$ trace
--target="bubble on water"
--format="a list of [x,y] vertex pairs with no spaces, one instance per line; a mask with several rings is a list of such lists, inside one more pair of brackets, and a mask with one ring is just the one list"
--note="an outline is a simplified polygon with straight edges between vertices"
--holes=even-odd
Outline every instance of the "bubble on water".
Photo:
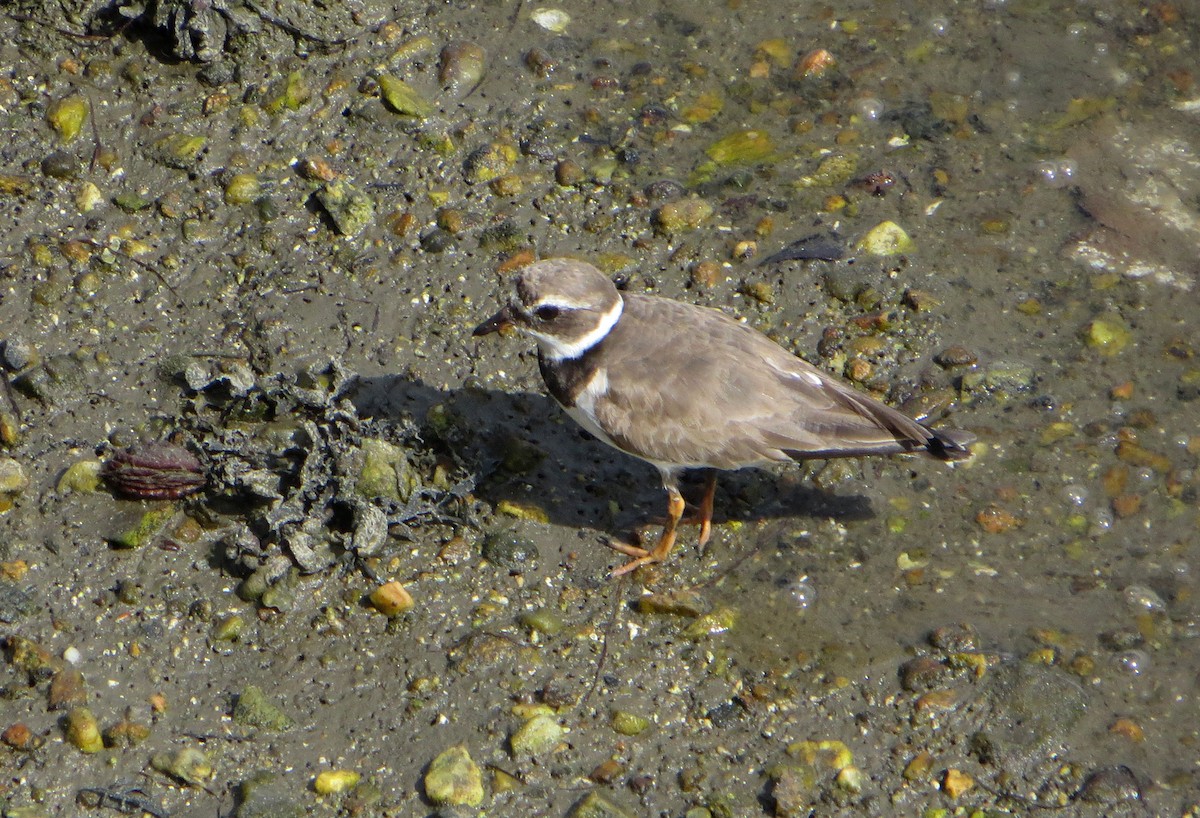
[[1074,483],[1065,485],[1062,491],[1064,497],[1069,504],[1079,507],[1085,505],[1089,499],[1090,493],[1086,486]]
[[1106,533],[1112,528],[1114,520],[1113,512],[1109,508],[1103,507],[1093,512],[1089,529],[1089,534],[1095,536]]
[[787,586],[788,593],[794,607],[801,611],[806,611],[814,604],[816,597],[816,590],[807,575],[802,575]]
[[1128,585],[1123,592],[1123,597],[1126,605],[1138,612],[1160,613],[1166,611],[1166,606],[1162,598],[1151,588],[1141,585]]
[[934,16],[929,22],[929,26],[933,33],[940,36],[946,34],[950,26],[948,18],[941,16]]
[[1035,166],[1035,173],[1042,183],[1053,189],[1061,189],[1073,183],[1077,171],[1075,163],[1069,159],[1064,158],[1055,160],[1045,160],[1038,162]]
[[875,121],[881,117],[884,111],[884,105],[880,99],[873,97],[864,97],[857,100],[854,105],[857,114],[864,120]]
[[1150,657],[1148,653],[1142,650],[1134,649],[1115,654],[1115,661],[1119,669],[1131,675],[1141,675],[1149,669]]

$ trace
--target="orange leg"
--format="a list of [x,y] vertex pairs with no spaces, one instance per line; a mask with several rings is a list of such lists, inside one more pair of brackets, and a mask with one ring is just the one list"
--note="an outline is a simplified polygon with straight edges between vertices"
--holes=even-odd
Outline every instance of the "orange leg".
[[710,471],[706,479],[703,495],[695,513],[682,522],[689,523],[698,523],[700,527],[698,546],[702,547],[706,544],[710,537],[716,482],[716,471]]
[[[634,558],[612,572],[611,577],[618,577],[630,572],[643,565],[657,563],[664,561],[674,544],[676,537],[676,530],[685,508],[685,503],[678,489],[674,486],[668,486],[668,517],[658,542],[652,550],[645,549],[616,542],[609,542],[611,548]],[[709,505],[709,512],[711,517],[711,499]]]

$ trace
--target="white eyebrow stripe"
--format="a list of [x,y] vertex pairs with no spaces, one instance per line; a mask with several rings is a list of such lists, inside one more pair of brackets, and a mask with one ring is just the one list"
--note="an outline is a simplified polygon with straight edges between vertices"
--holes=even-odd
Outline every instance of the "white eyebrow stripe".
[[531,312],[542,306],[554,306],[566,309],[579,309],[589,307],[589,302],[560,297],[546,297],[527,307]]
[[565,342],[561,339],[533,331],[529,331],[542,343],[547,358],[554,361],[574,359],[579,357],[605,338],[618,321],[623,311],[623,301],[619,299],[600,319],[593,329],[574,342]]

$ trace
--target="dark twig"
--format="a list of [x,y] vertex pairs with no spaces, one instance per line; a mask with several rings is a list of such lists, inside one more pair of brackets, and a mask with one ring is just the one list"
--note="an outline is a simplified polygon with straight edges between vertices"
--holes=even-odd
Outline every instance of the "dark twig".
[[616,623],[618,613],[624,590],[628,583],[628,575],[622,575],[614,590],[612,610],[604,630],[601,650],[591,684],[580,702],[580,708],[586,704],[598,686],[607,660],[611,635]]

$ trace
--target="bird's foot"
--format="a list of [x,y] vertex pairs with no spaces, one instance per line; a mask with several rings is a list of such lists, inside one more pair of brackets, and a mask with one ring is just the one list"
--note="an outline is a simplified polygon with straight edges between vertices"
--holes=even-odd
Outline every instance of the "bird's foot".
[[623,565],[613,570],[610,574],[610,578],[616,578],[634,571],[644,565],[660,563],[666,559],[675,541],[675,531],[671,528],[666,528],[658,542],[652,550],[613,539],[606,539],[605,544],[612,549],[633,558]]

